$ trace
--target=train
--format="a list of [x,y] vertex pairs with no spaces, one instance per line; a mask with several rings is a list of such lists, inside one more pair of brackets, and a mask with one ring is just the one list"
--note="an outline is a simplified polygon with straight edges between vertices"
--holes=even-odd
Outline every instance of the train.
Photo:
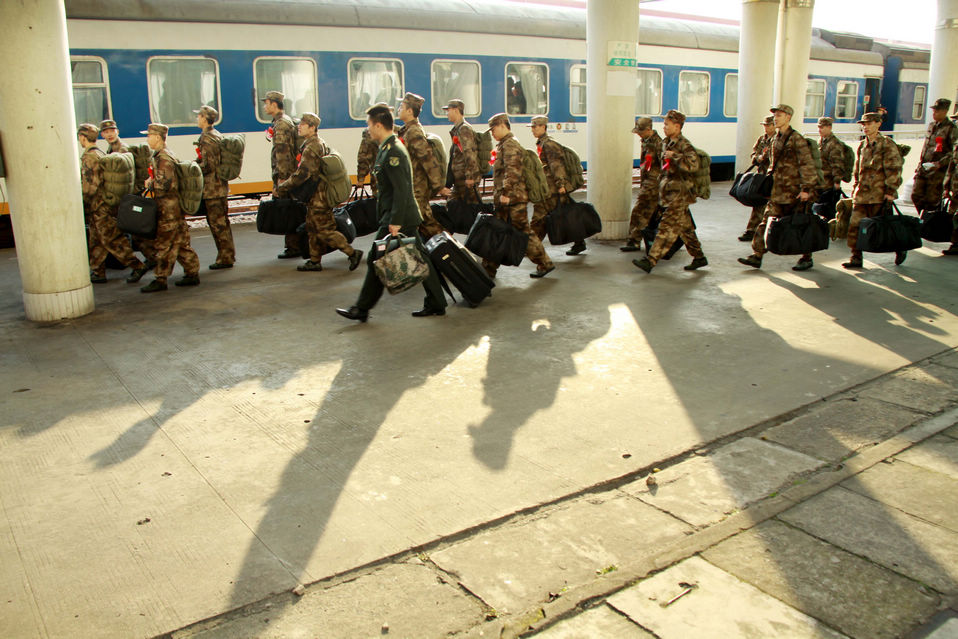
[[[219,111],[218,131],[245,134],[247,146],[242,174],[229,185],[233,196],[250,196],[270,191],[269,142],[264,134],[270,123],[260,99],[270,89],[286,93],[286,111],[293,117],[308,110],[322,116],[320,135],[345,158],[353,175],[366,107],[381,101],[396,105],[407,90],[427,98],[420,120],[425,129],[447,139],[449,125],[441,108],[451,97],[465,100],[467,120],[481,127],[495,112],[509,112],[518,139],[529,148],[535,143],[526,125],[535,114],[549,116],[551,133],[585,159],[587,127],[585,9],[483,0],[392,0],[388,3],[358,3],[353,0],[138,0],[65,0],[76,123],[116,119],[122,137],[131,144],[146,140],[140,133],[151,120],[169,125],[168,145],[180,157],[192,157],[192,143],[199,135],[192,110],[206,103]],[[715,180],[733,175],[737,114],[739,27],[727,22],[642,14],[640,24],[635,114],[659,121],[673,107],[688,115],[685,134],[712,157]],[[832,115],[839,137],[858,138],[857,118],[880,104],[888,109],[885,131],[918,136],[924,129],[928,102],[929,48],[877,41],[865,36],[815,29],[812,37],[804,129],[811,133],[818,116]],[[635,139],[636,165],[641,144]]]

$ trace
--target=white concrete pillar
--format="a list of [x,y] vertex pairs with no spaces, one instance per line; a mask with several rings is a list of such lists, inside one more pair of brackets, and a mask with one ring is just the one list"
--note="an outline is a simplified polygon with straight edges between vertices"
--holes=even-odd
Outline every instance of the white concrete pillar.
[[[947,98],[955,104],[958,100],[958,66],[955,62],[958,58],[958,0],[937,0],[937,16],[935,32],[931,53],[928,97],[927,104],[932,104],[939,98]],[[932,118],[932,109],[926,109],[925,116],[929,123]]]
[[736,136],[736,171],[744,170],[750,163],[751,151],[756,139],[764,133],[761,123],[769,113],[769,108],[773,103],[775,60],[773,53],[776,48],[777,30],[780,0],[743,0],[738,63],[738,124]]
[[7,174],[6,182],[27,320],[51,321],[82,316],[94,310],[83,222],[78,145],[75,124],[64,3],[60,0],[3,0],[0,4],[0,22],[3,26],[3,36],[0,40],[0,96],[0,128]]
[[803,130],[803,123],[810,51],[814,0],[781,0],[778,23],[778,35],[775,60],[774,102],[787,104],[793,107],[792,127],[799,131]]
[[602,239],[622,239],[627,237],[631,205],[632,164],[636,90],[635,62],[637,55],[639,28],[639,2],[635,0],[590,0],[587,6],[587,137],[588,199],[595,207],[603,221]]

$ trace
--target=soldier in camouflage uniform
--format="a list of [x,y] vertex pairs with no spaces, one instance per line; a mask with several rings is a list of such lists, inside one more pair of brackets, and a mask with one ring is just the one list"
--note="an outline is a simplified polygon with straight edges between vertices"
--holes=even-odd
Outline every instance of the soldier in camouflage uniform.
[[[550,194],[543,202],[534,203],[534,209],[530,226],[532,230],[541,241],[546,235],[546,216],[560,205],[562,196],[572,200],[567,196],[571,191],[571,185],[565,168],[563,147],[556,141],[548,135],[548,118],[544,116],[534,116],[529,125],[536,140],[537,150],[549,188]],[[586,242],[582,240],[573,244],[566,254],[572,256],[577,255],[586,250]]]
[[178,286],[194,286],[200,283],[199,275],[200,263],[197,255],[191,247],[189,229],[179,202],[179,186],[176,171],[177,159],[166,146],[168,127],[162,124],[152,123],[141,133],[147,135],[147,143],[154,152],[150,169],[151,175],[145,186],[153,189],[157,207],[157,227],[154,245],[156,256],[155,279],[149,284],[141,288],[141,292],[148,293],[167,290],[167,279],[172,272],[175,262],[180,262],[186,274],[174,283]]
[[[267,139],[272,142],[271,155],[271,167],[273,186],[274,190],[279,183],[289,178],[296,168],[296,127],[291,119],[284,111],[284,105],[285,95],[278,91],[269,91],[263,99],[265,112],[273,118],[272,124],[266,131]],[[285,234],[285,250],[276,257],[280,259],[288,259],[297,258],[301,255],[297,233]]]
[[689,207],[695,200],[693,175],[699,167],[699,157],[695,149],[681,133],[686,116],[677,110],[669,110],[663,124],[665,136],[662,152],[663,162],[659,185],[659,201],[664,210],[655,241],[647,256],[633,261],[634,265],[648,273],[672,246],[677,238],[681,238],[693,260],[683,268],[690,271],[706,266],[708,263],[696,234]]
[[[783,216],[802,211],[815,196],[818,178],[816,169],[807,140],[789,125],[794,111],[789,105],[781,104],[770,109],[774,116],[774,122],[778,131],[772,142],[770,172],[773,176],[773,185],[768,205],[752,239],[752,255],[737,260],[741,263],[756,268],[761,268],[762,258],[767,251],[764,240],[765,231],[770,218]],[[812,254],[803,254],[792,269],[799,272],[813,268]]]
[[[949,195],[950,200],[949,207],[949,212],[954,216],[953,223],[955,227],[951,237],[951,242],[950,247],[942,251],[942,255],[954,256],[958,255],[958,145],[957,143],[950,162],[947,179],[945,180],[944,187]],[[958,120],[958,114],[950,116],[952,120]]]
[[823,174],[825,183],[824,190],[818,194],[818,201],[826,207],[823,213],[830,218],[835,216],[835,205],[842,198],[841,185],[844,177],[845,165],[845,146],[833,133],[833,119],[829,117],[821,117],[818,121],[818,128],[820,135],[819,148]]
[[[846,268],[861,268],[863,264],[862,252],[856,249],[860,223],[863,218],[880,216],[886,204],[897,198],[897,190],[902,182],[902,170],[903,160],[897,145],[894,141],[880,134],[881,115],[877,113],[866,113],[859,122],[866,137],[859,144],[854,172],[853,207],[848,229],[847,242],[851,252],[851,259],[841,265]],[[901,264],[905,259],[907,252],[898,252],[894,263]]]
[[366,177],[369,176],[372,193],[374,197],[377,192],[376,177],[371,173],[378,151],[378,145],[372,140],[367,129],[363,129],[361,141],[357,155],[357,184],[361,185],[364,184]]
[[96,145],[98,130],[94,125],[85,123],[78,128],[78,142],[84,150],[80,159],[81,183],[85,217],[88,223],[90,256],[91,283],[103,283],[107,281],[104,264],[108,253],[115,255],[120,262],[133,269],[127,280],[131,283],[136,282],[148,271],[147,267],[135,257],[126,236],[122,234],[116,226],[115,211],[107,205],[104,196],[104,172],[98,160],[105,155]]
[[219,178],[217,172],[221,159],[221,149],[222,135],[212,126],[218,118],[218,112],[210,106],[204,106],[193,112],[197,114],[197,126],[203,131],[196,143],[197,161],[202,171],[204,180],[203,193],[207,222],[217,248],[217,257],[215,262],[209,265],[209,269],[214,270],[232,268],[235,261],[235,247],[229,220],[227,198],[229,191],[228,182]]
[[449,153],[449,169],[447,173],[446,184],[439,194],[467,202],[478,202],[477,187],[482,177],[482,171],[478,163],[478,138],[473,128],[464,118],[464,102],[458,99],[454,99],[441,108],[446,111],[448,120],[454,124],[450,132],[452,143]]
[[643,240],[643,230],[649,225],[659,206],[659,180],[661,175],[662,155],[662,139],[654,129],[652,119],[647,117],[636,118],[632,132],[641,138],[641,161],[639,193],[635,204],[631,212],[629,230],[629,241],[619,249],[624,252],[640,251]]
[[398,117],[406,124],[399,130],[399,137],[409,152],[412,163],[415,197],[420,209],[423,219],[420,229],[423,238],[427,239],[443,231],[443,227],[434,219],[429,203],[430,198],[439,192],[444,186],[442,178],[442,169],[418,119],[424,101],[423,97],[407,92],[399,106]]
[[952,154],[958,140],[958,127],[946,116],[952,101],[940,97],[933,106],[933,122],[929,124],[927,135],[921,154],[920,163],[916,170],[912,195],[912,200],[919,212],[937,209],[943,196],[943,182],[948,171]]
[[[108,150],[106,154],[130,152],[129,146],[119,137],[118,128],[114,120],[103,120],[100,125],[100,132],[102,137],[108,144]],[[156,264],[154,251],[151,239],[136,235],[132,235],[132,245],[133,249],[139,251],[144,255],[148,269],[152,269]]]
[[[522,171],[524,149],[511,132],[511,124],[506,113],[498,113],[490,118],[488,123],[492,136],[497,142],[493,167],[494,194],[493,201],[496,208],[496,215],[502,220],[511,222],[514,228],[530,236],[525,256],[537,265],[537,270],[529,277],[540,278],[554,270],[555,266],[547,254],[540,239],[531,231],[527,210],[528,194]],[[483,259],[482,263],[489,277],[495,277],[499,264]]]
[[327,246],[341,251],[349,257],[349,271],[356,270],[361,260],[364,251],[354,249],[343,234],[337,230],[334,216],[330,207],[326,200],[326,182],[321,177],[321,158],[329,154],[329,149],[325,143],[316,133],[321,121],[318,115],[307,112],[302,115],[298,128],[300,136],[305,139],[298,157],[298,166],[291,176],[277,185],[274,191],[274,197],[289,197],[289,190],[308,181],[317,181],[318,186],[307,204],[306,227],[308,233],[310,258],[296,269],[300,271],[322,271],[321,260],[324,250]]
[[[770,146],[775,134],[774,116],[769,115],[763,120],[764,133],[758,138],[753,146],[751,157],[751,166],[754,166],[759,174],[767,173],[771,159]],[[765,206],[754,206],[752,210],[744,233],[738,237],[738,241],[750,242],[754,236],[755,229],[761,221],[765,210]]]

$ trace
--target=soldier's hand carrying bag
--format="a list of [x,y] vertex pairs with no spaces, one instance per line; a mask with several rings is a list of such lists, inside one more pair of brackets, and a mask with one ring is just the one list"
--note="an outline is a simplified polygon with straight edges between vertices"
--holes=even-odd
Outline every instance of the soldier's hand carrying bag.
[[767,203],[771,193],[773,182],[773,178],[771,174],[750,173],[755,165],[752,165],[744,172],[737,175],[729,192],[731,196],[745,206],[754,207],[764,207]]
[[774,254],[781,255],[801,255],[827,249],[829,241],[828,222],[818,215],[810,212],[810,206],[806,205],[805,210],[782,216],[769,218],[769,222],[766,228],[765,241],[767,249]]
[[881,215],[862,219],[859,226],[859,232],[857,247],[861,251],[878,253],[897,252],[915,249],[922,247],[922,239],[920,233],[921,221],[916,217],[902,214],[894,202],[886,201]]
[[417,244],[416,238],[410,237],[401,234],[397,236],[390,235],[381,240],[377,240],[373,245],[374,257],[374,267],[376,274],[390,294],[397,294],[415,286],[426,279],[430,273],[428,259],[422,253]]
[[117,214],[117,226],[120,231],[152,239],[156,237],[157,219],[157,205],[155,199],[138,194],[126,194],[120,201]]

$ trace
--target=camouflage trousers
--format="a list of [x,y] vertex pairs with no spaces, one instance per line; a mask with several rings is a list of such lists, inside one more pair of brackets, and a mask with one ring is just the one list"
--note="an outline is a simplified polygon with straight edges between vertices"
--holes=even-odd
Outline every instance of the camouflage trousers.
[[871,204],[853,204],[852,213],[850,219],[848,228],[847,243],[854,258],[862,259],[862,251],[857,250],[857,242],[861,220],[865,218],[876,217],[882,215],[884,203],[875,203]]
[[344,252],[347,256],[351,256],[355,251],[342,233],[337,230],[335,219],[331,210],[323,208],[308,207],[306,217],[306,228],[308,236],[310,260],[316,263],[320,262],[323,255],[327,252],[327,247]]
[[133,241],[132,243],[134,250],[138,251],[145,257],[148,262],[156,262],[156,252],[153,243],[153,239],[137,235],[132,235]]
[[206,218],[217,249],[216,262],[220,264],[233,264],[235,260],[235,247],[228,215],[228,207],[227,197],[205,199]]
[[430,195],[427,188],[414,188],[414,195],[423,220],[418,228],[423,240],[427,240],[431,237],[440,233],[445,230],[434,217],[430,205]]
[[560,200],[560,194],[554,193],[541,202],[534,203],[532,218],[530,224],[530,229],[540,241],[545,238],[547,233],[546,222],[546,216],[558,207]]
[[180,262],[187,276],[198,276],[200,267],[198,256],[190,245],[190,237],[188,225],[182,214],[177,198],[173,197],[171,201],[157,200],[158,208],[157,232],[153,245],[155,252],[156,266],[154,270],[156,280],[164,284],[172,271],[175,263]]
[[629,237],[630,241],[637,245],[641,245],[643,239],[642,230],[648,226],[658,207],[659,203],[659,195],[657,189],[640,189],[637,200],[631,211],[629,229]]
[[912,194],[912,200],[919,212],[923,210],[934,209],[938,207],[941,201],[943,194],[943,186],[945,175],[945,170],[938,170],[928,174],[920,168],[915,175]]
[[129,241],[126,236],[119,231],[116,224],[116,219],[109,207],[102,206],[96,208],[91,212],[90,219],[88,247],[90,251],[90,268],[93,273],[101,276],[105,274],[105,262],[110,252],[122,263],[131,268],[139,268],[144,264],[134,255]]
[[754,232],[755,230],[761,222],[763,218],[766,207],[762,206],[756,206],[752,208],[750,216],[746,226],[746,232],[750,231]]
[[668,252],[678,238],[682,239],[689,254],[694,258],[704,257],[704,255],[694,227],[687,203],[680,201],[669,203],[662,212],[662,218],[653,244],[647,257],[650,262],[654,265]]
[[[767,206],[760,222],[754,231],[754,235],[751,242],[753,253],[760,258],[768,252],[764,238],[765,232],[770,218],[775,217],[779,217],[805,210],[806,204],[804,203],[786,204],[769,202]],[[812,254],[803,254],[800,260],[808,260],[812,259]]]
[[[544,270],[552,267],[553,263],[547,254],[540,239],[532,233],[528,216],[527,203],[524,202],[506,205],[499,204],[495,213],[500,219],[511,222],[513,227],[529,236],[529,240],[526,252],[526,257],[536,264],[539,270]],[[499,264],[483,258],[482,265],[490,276],[494,276],[498,268]]]

